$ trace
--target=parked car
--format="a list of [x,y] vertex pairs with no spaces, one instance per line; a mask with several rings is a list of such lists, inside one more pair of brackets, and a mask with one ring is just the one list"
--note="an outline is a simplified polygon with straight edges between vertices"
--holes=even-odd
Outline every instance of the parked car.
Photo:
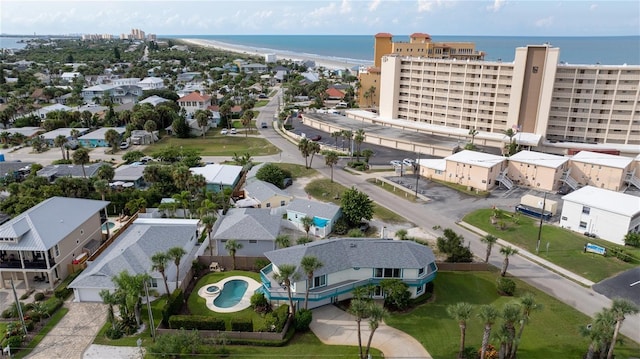
[[402,164],[402,162],[398,160],[393,160],[389,162],[391,163],[390,164],[395,167],[397,166],[401,166]]
[[262,122],[261,124],[261,128],[268,128],[268,126],[266,122]]
[[220,134],[222,135],[226,135],[228,134],[228,130],[225,128],[221,130]]
[[259,94],[258,98],[263,99],[269,98],[268,97],[268,96],[264,94]]
[[311,137],[310,138],[311,141],[316,141],[316,142],[321,140],[322,139],[321,135],[315,135]]
[[292,185],[292,178],[284,178],[283,183],[283,188],[286,188]]
[[121,142],[120,147],[120,149],[124,149],[122,150],[129,148],[129,143],[125,141],[126,142]]
[[414,167],[413,166],[415,162],[413,159],[406,158],[404,159],[403,159],[402,163],[406,166],[410,167]]
[[236,128],[231,128],[230,133],[231,134],[235,134],[233,135],[237,134],[237,132]]
[[359,229],[364,233],[366,233],[368,229],[369,231],[370,226],[369,223],[365,222],[361,222],[359,225]]

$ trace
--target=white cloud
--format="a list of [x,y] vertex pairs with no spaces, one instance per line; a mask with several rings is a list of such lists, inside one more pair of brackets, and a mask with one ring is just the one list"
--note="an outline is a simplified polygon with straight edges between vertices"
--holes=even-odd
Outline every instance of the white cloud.
[[376,10],[378,10],[377,9],[381,2],[381,0],[373,0],[368,6],[368,10],[372,12]]
[[455,4],[456,0],[418,0],[418,12],[429,12],[433,10],[438,7],[449,7]]
[[487,5],[487,10],[489,10],[495,12],[499,11],[504,5],[505,4],[505,0],[494,0],[493,4],[488,6]]
[[592,11],[596,10],[598,7],[598,5],[596,4],[592,4],[589,9]]
[[335,3],[331,3],[327,6],[318,8],[312,10],[309,14],[310,17],[315,18],[323,17],[329,15],[335,15],[336,11],[336,7]]
[[553,24],[554,18],[553,16],[547,16],[549,17],[542,18],[535,21],[535,26],[538,27],[548,27]]
[[349,0],[342,0],[342,2],[340,8],[340,13],[343,14],[347,14],[351,12],[352,8],[350,2],[349,4]]

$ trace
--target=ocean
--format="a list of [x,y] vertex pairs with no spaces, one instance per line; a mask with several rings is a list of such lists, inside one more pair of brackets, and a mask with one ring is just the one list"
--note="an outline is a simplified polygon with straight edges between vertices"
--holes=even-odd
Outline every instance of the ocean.
[[[598,37],[529,37],[507,36],[441,36],[431,35],[434,42],[475,42],[477,50],[485,51],[487,60],[501,60],[507,62],[514,61],[515,48],[529,45],[549,43],[553,46],[560,48],[560,61],[572,64],[640,65],[640,36]],[[268,53],[269,49],[326,57],[349,59],[356,63],[373,61],[373,49],[374,39],[373,35],[159,35],[158,38],[196,38],[252,47]],[[394,36],[394,41],[409,41],[408,36]]]

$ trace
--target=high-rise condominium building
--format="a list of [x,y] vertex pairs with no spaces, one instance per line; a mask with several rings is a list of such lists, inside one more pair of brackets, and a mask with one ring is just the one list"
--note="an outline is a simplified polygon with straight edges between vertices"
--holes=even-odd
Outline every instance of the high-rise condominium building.
[[545,45],[533,45],[516,49],[514,62],[479,61],[481,56],[466,58],[431,58],[404,52],[396,52],[381,57],[379,88],[380,92],[379,115],[384,118],[404,119],[433,125],[443,132],[448,128],[475,129],[479,131],[502,133],[508,129],[536,135],[551,142],[569,142],[606,144],[614,148],[640,145],[640,66],[574,65],[559,63],[560,49]]

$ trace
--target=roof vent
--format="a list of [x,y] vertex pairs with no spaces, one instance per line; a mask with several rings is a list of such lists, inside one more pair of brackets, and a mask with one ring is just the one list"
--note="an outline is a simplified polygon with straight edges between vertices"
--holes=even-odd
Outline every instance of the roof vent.
[[356,243],[351,243],[350,246],[350,248],[356,248],[357,247]]

